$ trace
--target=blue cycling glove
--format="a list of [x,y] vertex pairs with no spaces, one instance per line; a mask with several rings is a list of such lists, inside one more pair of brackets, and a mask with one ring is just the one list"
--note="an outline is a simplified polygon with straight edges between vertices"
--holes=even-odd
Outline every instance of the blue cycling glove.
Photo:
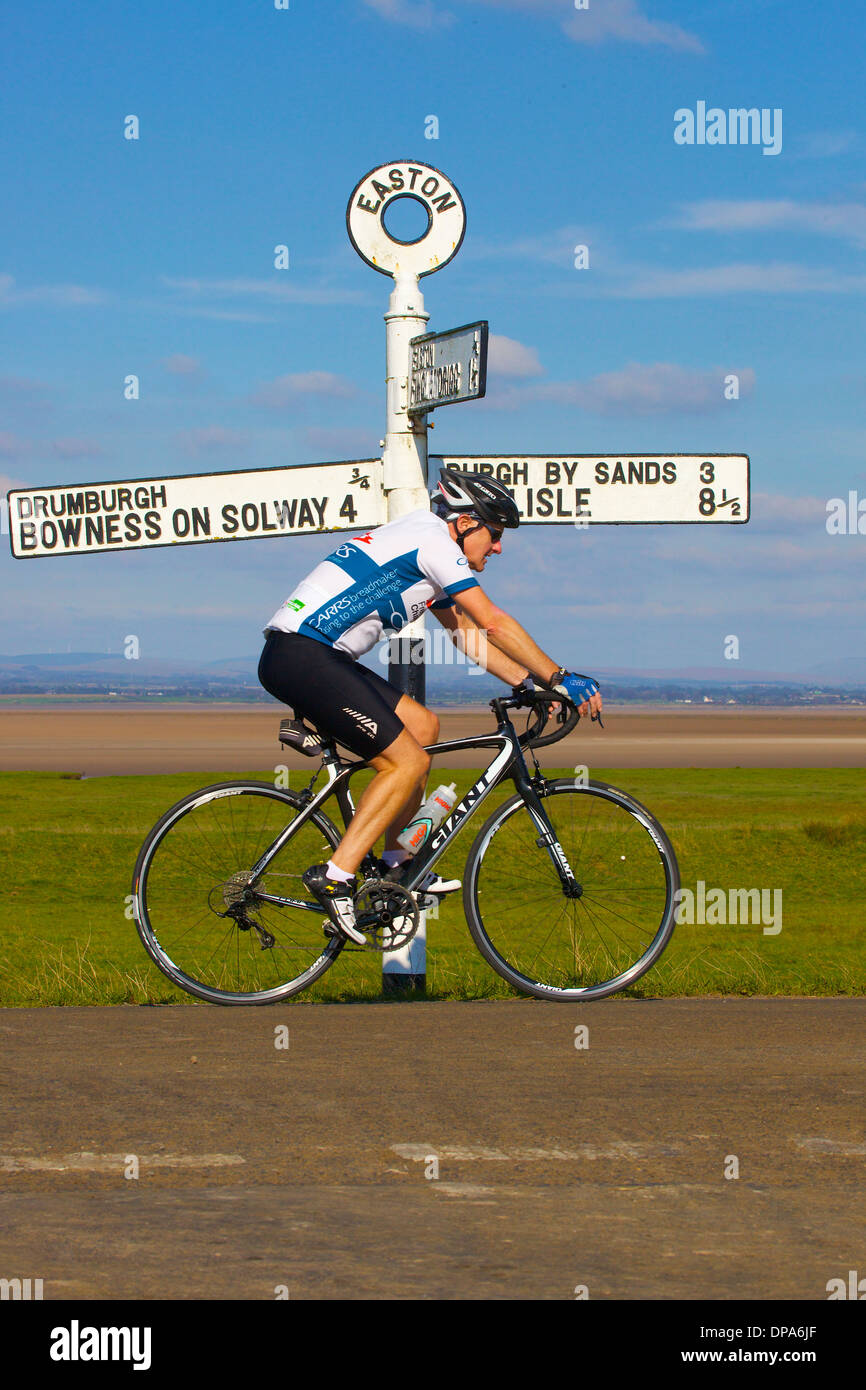
[[599,687],[596,681],[587,676],[560,670],[553,678],[557,683],[552,686],[553,691],[566,697],[578,706],[588,701],[591,697],[599,692]]

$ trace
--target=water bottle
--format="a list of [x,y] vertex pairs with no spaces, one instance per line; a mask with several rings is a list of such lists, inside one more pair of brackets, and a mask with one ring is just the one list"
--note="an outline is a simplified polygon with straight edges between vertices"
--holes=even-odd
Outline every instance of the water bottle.
[[457,800],[456,783],[446,786],[439,786],[421,806],[412,821],[402,832],[396,841],[400,846],[413,855],[418,851],[453,808]]

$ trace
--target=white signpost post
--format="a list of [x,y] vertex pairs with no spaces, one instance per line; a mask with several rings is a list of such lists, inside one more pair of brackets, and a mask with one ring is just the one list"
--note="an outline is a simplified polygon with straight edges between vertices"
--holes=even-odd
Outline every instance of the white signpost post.
[[[386,322],[386,427],[382,458],[260,470],[18,489],[8,493],[8,522],[13,556],[22,559],[371,528],[428,505],[427,411],[479,397],[485,394],[488,330],[486,320],[434,334],[424,332],[428,319],[418,281],[447,265],[461,247],[466,225],[465,204],[453,183],[439,170],[420,162],[394,161],[371,170],[354,188],[347,207],[347,228],[352,245],[369,266],[394,280]],[[749,519],[749,459],[743,455],[570,455],[436,457],[435,464],[494,476],[513,491],[524,524],[567,524],[579,529],[590,525],[744,523]],[[424,988],[426,977],[426,920],[423,912],[418,933],[404,950],[383,957],[383,989]],[[389,681],[424,702],[423,618],[400,631],[402,659],[389,662]],[[391,207],[407,199],[419,206],[427,225],[417,237],[404,241],[385,225]]]
[[[373,268],[394,278],[394,285],[386,318],[386,345],[387,420],[383,457],[384,485],[389,521],[429,504],[427,489],[427,429],[425,409],[410,402],[410,362],[428,318],[418,280],[445,266],[459,250],[465,230],[465,209],[459,193],[440,171],[426,165],[399,161],[376,168],[362,179],[351,194],[346,214],[349,237],[358,254]],[[423,704],[425,700],[424,618],[404,627],[398,645],[401,655],[389,662],[389,682]],[[383,991],[388,992],[407,987],[423,988],[426,980],[426,914],[422,913],[417,933],[404,949],[383,955]],[[394,203],[413,198],[426,215],[426,230],[412,242],[401,241],[388,230],[384,218]]]

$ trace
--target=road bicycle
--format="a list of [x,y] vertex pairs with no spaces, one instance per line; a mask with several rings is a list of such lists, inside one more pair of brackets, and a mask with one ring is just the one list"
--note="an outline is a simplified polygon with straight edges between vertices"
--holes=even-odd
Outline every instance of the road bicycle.
[[[137,930],[150,957],[174,984],[203,1000],[224,1005],[263,1005],[291,998],[325,974],[345,949],[392,951],[407,945],[417,930],[426,899],[420,885],[466,822],[507,777],[516,789],[485,821],[471,846],[463,875],[463,903],[469,931],[484,960],[516,990],[542,999],[568,1001],[603,998],[634,983],[658,960],[673,932],[679,875],[675,853],[665,832],[649,811],[628,794],[584,775],[547,779],[534,751],[562,739],[578,723],[578,709],[556,694],[520,690],[491,702],[496,730],[428,747],[434,757],[465,750],[495,750],[486,768],[415,857],[391,877],[372,853],[361,864],[355,916],[370,946],[356,947],[332,927],[300,881],[306,867],[329,859],[343,836],[322,808],[333,797],[346,826],[354,813],[350,781],[370,764],[343,757],[330,735],[295,718],[281,721],[280,742],[321,760],[308,786],[299,791],[255,781],[222,782],[186,796],[162,816],[141,847],[133,877],[133,907]],[[526,728],[519,733],[508,712],[527,709]],[[327,783],[313,791],[323,770]]]

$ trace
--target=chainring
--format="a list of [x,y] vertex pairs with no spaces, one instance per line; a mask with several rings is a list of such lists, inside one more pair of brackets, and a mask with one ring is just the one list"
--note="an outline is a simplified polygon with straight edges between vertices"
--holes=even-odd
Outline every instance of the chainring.
[[356,924],[366,935],[369,948],[382,952],[396,951],[409,943],[417,932],[420,921],[420,913],[418,905],[410,893],[399,885],[374,878],[364,881],[354,900]]

